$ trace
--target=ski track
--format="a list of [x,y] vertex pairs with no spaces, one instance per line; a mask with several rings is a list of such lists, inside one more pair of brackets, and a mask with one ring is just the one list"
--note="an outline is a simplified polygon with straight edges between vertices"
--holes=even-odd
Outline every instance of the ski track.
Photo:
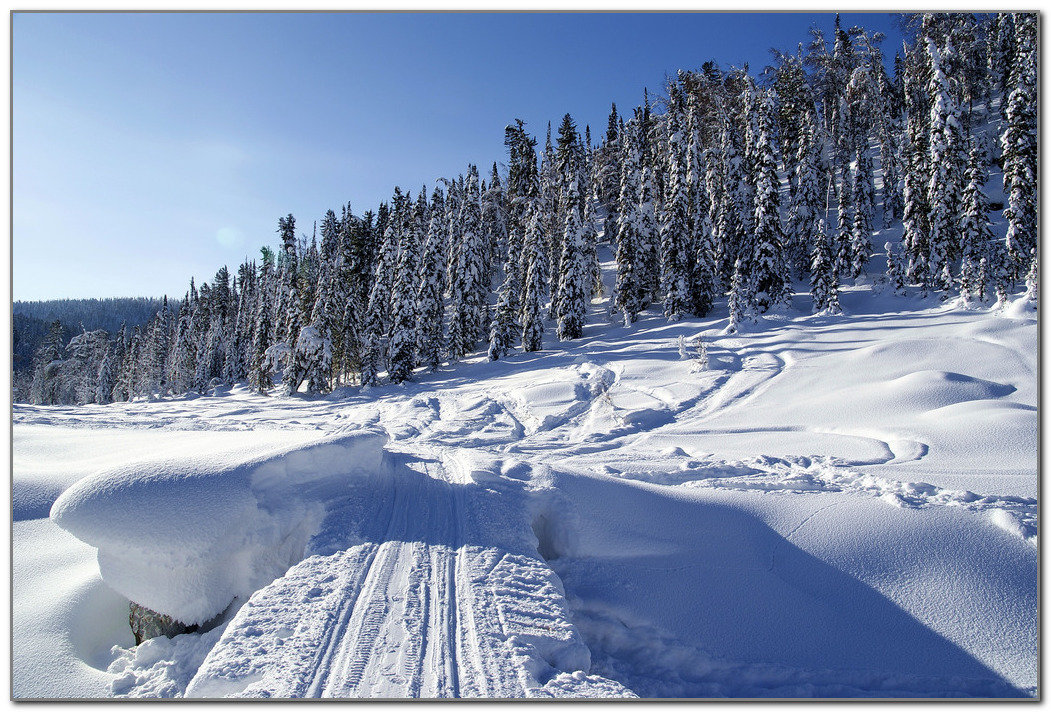
[[371,540],[333,555],[311,557],[259,592],[239,611],[188,687],[187,697],[445,698],[460,697],[514,698],[558,694],[543,685],[561,672],[584,674],[591,664],[587,649],[570,621],[560,582],[543,560],[495,544],[487,545],[466,541],[468,508],[486,505],[464,499],[470,477],[455,460],[416,460],[393,470],[365,536]]

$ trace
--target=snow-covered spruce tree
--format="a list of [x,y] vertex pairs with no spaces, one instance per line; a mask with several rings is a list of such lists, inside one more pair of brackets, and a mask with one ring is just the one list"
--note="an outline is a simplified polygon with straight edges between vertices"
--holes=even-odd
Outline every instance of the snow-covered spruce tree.
[[685,152],[678,118],[674,112],[668,112],[666,123],[669,176],[666,182],[667,195],[665,199],[660,228],[660,273],[664,315],[671,321],[679,320],[689,309],[689,268],[688,257],[690,253],[687,244],[689,236],[689,190]]
[[490,328],[490,335],[489,346],[487,354],[490,361],[498,360],[507,354],[514,346],[517,325],[514,293],[519,290],[520,286],[517,282],[517,272],[508,259],[505,263],[504,280],[498,292],[498,300]]
[[294,284],[288,294],[288,312],[285,320],[286,328],[286,336],[284,341],[278,343],[283,343],[289,356],[286,361],[282,379],[282,395],[290,396],[297,392],[305,377],[306,364],[296,358],[299,353],[296,349],[296,344],[301,330],[304,326],[304,322],[298,286]]
[[891,242],[887,241],[884,245],[887,261],[886,275],[887,281],[891,286],[895,293],[905,295],[905,271],[901,258],[895,251]]
[[401,229],[399,255],[392,292],[391,308],[393,315],[389,335],[388,377],[391,383],[400,383],[410,379],[415,368],[419,318],[417,295],[419,288],[417,281],[420,259],[420,245],[422,237],[418,231],[418,222],[414,216],[407,214]]
[[419,326],[417,347],[421,363],[433,372],[440,368],[445,348],[443,339],[445,270],[444,245],[447,233],[444,229],[444,195],[437,187],[432,194],[430,216],[423,254],[420,265],[419,290],[417,296],[417,303],[419,314]]
[[838,295],[838,281],[835,276],[830,239],[825,228],[824,220],[819,218],[815,235],[810,274],[811,293],[814,313],[824,312],[830,314],[839,313],[840,309]]
[[65,356],[63,327],[61,321],[56,319],[49,326],[47,334],[34,356],[33,375],[30,391],[30,399],[33,404],[44,405],[57,404],[58,385],[56,381],[59,363],[64,360]]
[[906,278],[910,283],[919,284],[926,290],[933,284],[928,266],[929,242],[929,207],[927,203],[927,186],[929,175],[927,164],[929,139],[930,101],[928,90],[930,75],[930,57],[926,50],[918,45],[906,52],[902,77],[904,101],[907,118],[903,147],[905,168],[903,186],[903,235],[902,244],[906,267]]
[[789,297],[789,283],[787,266],[784,259],[779,202],[779,181],[777,175],[777,165],[770,138],[773,122],[773,99],[768,91],[757,104],[756,109],[759,113],[758,128],[754,150],[755,167],[754,250],[750,266],[750,278],[754,284],[754,305],[761,313],[773,306],[786,303]]
[[332,370],[332,341],[326,334],[322,333],[320,324],[315,323],[301,328],[290,360],[296,364],[296,377],[300,379],[299,385],[291,381],[285,387],[292,392],[293,384],[296,391],[302,382],[306,380],[308,393],[314,395],[325,393],[329,390]]
[[486,246],[486,274],[491,275],[495,273],[496,269],[503,261],[507,253],[508,229],[506,203],[503,187],[495,161],[492,166],[489,183],[482,197],[481,217]]
[[863,266],[872,250],[869,238],[872,231],[875,209],[875,193],[874,172],[869,143],[869,138],[876,122],[876,115],[880,107],[871,67],[863,65],[854,70],[847,88],[846,98],[847,106],[846,118],[848,135],[844,138],[849,147],[847,155],[852,159],[850,171],[852,207],[851,276],[855,279],[860,273],[859,263]]
[[[639,124],[641,168],[639,179],[639,200],[636,215],[636,230],[637,260],[640,309],[644,308],[652,302],[659,291],[660,283],[659,254],[659,231],[656,218],[656,202],[659,197],[657,180],[653,170],[646,160],[652,149],[651,143],[646,139],[647,122],[640,119]],[[648,110],[640,115],[647,116]]]
[[1037,39],[1036,26],[1037,18],[1035,13],[1014,13],[1013,22],[1016,41],[1010,94],[1007,100],[1006,123],[1001,139],[1004,171],[1004,189],[1009,203],[1003,214],[1008,219],[1007,244],[1009,254],[1014,264],[1014,274],[1019,277],[1026,268],[1029,254],[1037,245],[1037,118],[1036,67]]
[[641,273],[638,227],[639,204],[640,150],[637,124],[628,124],[622,138],[623,149],[620,193],[618,201],[618,226],[616,252],[617,277],[611,302],[614,308],[620,312],[626,325],[634,322],[642,308],[642,286],[639,282]]
[[710,199],[708,194],[707,173],[707,152],[702,149],[700,130],[695,109],[692,105],[687,118],[688,128],[687,167],[689,233],[687,258],[688,264],[688,292],[690,309],[698,316],[705,316],[711,309],[718,289],[715,259],[716,254],[712,224],[709,218]]
[[272,344],[271,337],[273,326],[271,322],[272,309],[270,301],[274,288],[274,259],[272,251],[265,247],[262,250],[262,259],[255,311],[255,321],[252,340],[252,355],[249,376],[250,387],[259,394],[265,395],[273,385],[271,374],[264,355]]
[[[951,259],[959,252],[960,237],[959,202],[962,185],[963,167],[961,157],[964,142],[958,109],[942,64],[942,53],[932,40],[928,39],[927,48],[931,63],[932,73],[929,90],[932,99],[931,106],[929,157],[930,174],[927,197],[930,227],[928,261],[928,270],[936,289],[945,292],[952,284],[945,279]],[[944,54],[952,55],[952,47],[949,43]]]
[[874,195],[872,191],[871,176],[872,169],[871,160],[866,151],[862,151],[857,154],[852,173],[853,186],[851,191],[855,204],[853,213],[850,237],[850,254],[849,273],[851,278],[856,280],[862,273],[872,251],[872,245],[869,237],[872,233],[872,223],[871,218],[874,202]]
[[538,351],[542,348],[542,337],[544,329],[542,312],[544,299],[546,290],[544,276],[546,269],[546,257],[544,253],[545,242],[538,209],[528,210],[528,218],[523,247],[523,260],[525,267],[525,276],[524,291],[521,314],[522,342],[523,350],[527,352]]
[[[545,208],[554,210],[554,214],[546,219],[546,224],[551,232],[548,236],[549,242],[550,291],[551,295],[549,318],[557,319],[560,301],[561,276],[565,268],[561,261],[565,251],[564,239],[567,214],[570,210],[576,211],[576,223],[579,230],[582,222],[584,197],[581,193],[583,186],[581,181],[585,158],[579,135],[571,116],[566,113],[558,130],[557,150],[549,157],[545,150],[545,160],[554,160],[554,170],[548,169],[546,179],[554,182],[552,187],[542,187],[542,193],[548,190]],[[574,195],[570,200],[569,186],[572,181],[576,183]]]
[[343,306],[339,329],[340,349],[340,363],[336,365],[343,383],[353,374],[360,374],[363,352],[363,326],[367,310],[371,279],[370,275],[372,266],[370,257],[369,236],[371,229],[371,212],[360,218],[354,217],[349,204],[343,208],[341,220],[341,258],[337,288],[338,292],[343,295],[341,302]]
[[[508,215],[508,258],[516,271],[516,282],[523,284],[525,271],[522,257],[524,236],[528,224],[530,208],[539,196],[539,177],[537,169],[536,140],[528,135],[521,120],[516,119],[514,124],[505,127],[505,144],[509,152],[507,191]],[[521,295],[512,293],[512,305],[517,313],[520,303]]]
[[571,179],[561,199],[567,206],[562,245],[563,253],[560,261],[562,271],[558,278],[559,285],[556,308],[557,334],[560,340],[569,340],[579,338],[582,334],[592,290],[592,275],[577,206],[579,202],[579,192],[576,180]]
[[548,263],[545,267],[545,280],[549,279],[551,297],[547,317],[553,319],[557,293],[558,260],[561,256],[561,239],[564,226],[563,221],[564,217],[560,208],[559,199],[561,184],[557,158],[551,138],[551,126],[549,121],[545,148],[541,156],[539,186],[539,215],[545,240],[544,251]]
[[374,267],[372,284],[362,327],[362,359],[360,379],[363,386],[375,386],[378,382],[378,374],[385,366],[386,352],[384,336],[387,332],[391,300],[391,283],[396,262],[398,243],[398,215],[403,209],[404,198],[396,186],[395,190],[393,214],[388,217]]
[[962,241],[962,257],[960,279],[960,295],[966,302],[983,299],[986,291],[985,280],[987,276],[981,268],[982,262],[987,256],[988,248],[994,238],[988,220],[988,199],[984,191],[987,174],[984,152],[977,141],[972,141],[967,173],[967,184],[963,194]]
[[745,271],[743,261],[739,258],[735,261],[728,298],[728,310],[729,316],[728,333],[735,333],[742,322],[753,314],[752,306],[754,299],[752,283]]
[[795,187],[789,212],[786,251],[789,260],[795,267],[796,275],[803,279],[810,271],[810,245],[814,235],[818,234],[818,224],[825,206],[822,198],[823,186],[821,180],[820,157],[821,148],[819,141],[818,127],[815,121],[815,110],[812,104],[808,104],[803,111],[803,126],[799,133],[795,165]]
[[450,360],[459,360],[472,350],[477,342],[485,336],[485,327],[489,324],[484,315],[489,286],[483,275],[484,245],[481,232],[478,171],[476,166],[470,165],[459,217],[459,248],[457,256],[456,279],[450,283],[452,311],[448,345]]
[[1036,250],[1034,247],[1030,252],[1029,267],[1025,280],[1027,289],[1024,296],[1030,304],[1035,305],[1038,303],[1039,288],[1038,281],[1038,262]]
[[289,341],[288,318],[295,313],[290,307],[294,302],[290,294],[294,290],[298,269],[295,230],[295,217],[291,214],[278,219],[278,231],[282,246],[277,267],[278,271],[278,294],[275,306],[277,310],[275,341]]
[[744,170],[744,162],[737,145],[738,139],[732,122],[724,112],[721,117],[720,147],[722,168],[722,187],[714,232],[716,240],[720,273],[724,276],[726,283],[730,282],[736,259],[743,258],[747,270],[747,262],[751,259],[753,242],[745,227],[745,213],[754,209],[754,205],[744,206],[748,183]]
[[612,243],[617,232],[620,179],[621,170],[620,165],[621,154],[619,126],[621,122],[614,102],[611,107],[605,141],[598,151],[599,164],[597,168],[597,191],[599,203],[606,209],[603,227],[604,240]]
[[588,265],[590,291],[588,295],[600,297],[604,295],[604,287],[602,279],[602,271],[598,253],[598,234],[597,227],[598,199],[593,190],[585,197],[583,218],[581,226],[585,249],[585,260]]
[[915,144],[910,141],[908,149],[909,153],[909,166],[904,178],[904,189],[903,246],[907,260],[906,277],[911,283],[918,283],[926,287],[931,283],[928,266],[928,250],[929,238],[926,193],[923,186],[923,173],[926,163],[920,156]]
[[121,369],[125,362],[128,345],[128,335],[126,322],[122,322],[121,327],[113,343],[113,351],[111,355],[110,364],[112,371],[112,385],[107,402],[117,402],[126,401],[128,398],[121,379]]

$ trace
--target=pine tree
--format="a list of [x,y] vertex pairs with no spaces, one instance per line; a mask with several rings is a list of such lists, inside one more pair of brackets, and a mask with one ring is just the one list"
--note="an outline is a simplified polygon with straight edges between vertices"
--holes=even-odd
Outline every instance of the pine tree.
[[901,259],[895,252],[891,243],[889,241],[884,244],[887,260],[887,265],[886,274],[887,280],[897,294],[905,295],[905,278],[904,269],[901,263]]
[[688,257],[690,253],[687,243],[689,236],[689,188],[685,153],[680,129],[676,115],[670,112],[667,117],[669,178],[666,182],[667,191],[660,229],[660,248],[659,255],[664,315],[671,321],[679,320],[690,308]]
[[612,300],[613,306],[622,313],[625,324],[634,323],[642,307],[641,261],[638,230],[639,212],[639,174],[640,148],[637,138],[637,124],[629,126],[632,130],[623,136],[623,151],[620,194],[618,204],[618,229],[616,251],[617,277]]
[[56,319],[50,325],[44,340],[34,356],[33,379],[31,385],[30,397],[32,403],[42,405],[50,405],[58,403],[58,393],[59,385],[57,381],[59,364],[65,359],[64,336],[63,327],[60,321]]
[[1016,41],[1010,95],[1007,101],[1006,124],[1001,138],[1004,172],[1004,190],[1008,198],[1008,206],[1003,212],[1008,221],[1007,242],[1008,252],[1014,264],[1013,274],[1019,276],[1026,267],[1028,256],[1037,245],[1037,128],[1036,109],[1037,105],[1036,82],[1036,13],[1014,13],[1013,20]]
[[271,337],[273,327],[271,320],[272,307],[269,297],[274,288],[274,279],[273,275],[274,261],[273,253],[265,246],[262,250],[262,263],[260,275],[260,284],[257,296],[256,312],[252,346],[252,358],[249,379],[250,387],[261,395],[266,395],[273,386],[271,371],[266,359],[266,352],[272,344]]
[[[959,251],[960,231],[958,202],[962,186],[961,178],[962,168],[960,161],[963,139],[958,110],[942,64],[942,55],[932,39],[928,39],[927,47],[932,69],[932,74],[929,89],[932,100],[931,107],[929,162],[931,169],[927,198],[930,228],[928,262],[928,273],[933,277],[935,288],[944,291],[952,285],[945,278],[950,261]],[[949,43],[944,54],[952,56],[952,47]]]
[[419,315],[418,351],[423,364],[432,371],[437,371],[440,367],[445,348],[443,336],[444,312],[443,296],[445,285],[444,245],[447,234],[443,228],[444,216],[444,196],[438,188],[432,194],[430,217],[422,259],[420,265],[419,290],[417,296]]
[[448,346],[450,360],[459,360],[472,350],[477,342],[483,338],[485,326],[489,323],[485,316],[485,307],[489,286],[483,279],[483,245],[480,222],[479,189],[477,166],[470,165],[464,197],[460,208],[459,225],[459,246],[454,280],[450,282],[452,310]]
[[401,230],[399,256],[393,288],[391,308],[393,313],[389,337],[389,362],[388,375],[391,383],[400,383],[411,378],[416,364],[418,313],[417,294],[419,290],[417,278],[419,268],[421,236],[418,232],[418,221],[406,214]]
[[803,113],[803,125],[799,133],[795,165],[795,190],[792,196],[788,222],[786,253],[800,279],[810,272],[809,246],[813,236],[819,233],[818,226],[824,206],[821,198],[820,153],[821,149],[813,104],[808,104]]
[[825,228],[824,220],[819,218],[815,235],[810,274],[811,293],[814,313],[824,312],[828,314],[835,314],[840,312],[838,296],[838,283],[834,271],[833,258],[830,241]]
[[482,197],[481,219],[486,240],[487,251],[486,255],[487,275],[492,275],[507,253],[508,230],[506,204],[503,188],[499,175],[496,162],[492,167],[489,184]]
[[525,279],[521,318],[523,351],[528,352],[539,351],[542,347],[542,338],[544,327],[542,317],[542,310],[545,293],[545,282],[543,278],[547,259],[544,254],[544,240],[538,209],[530,210],[523,246],[523,258],[525,266]]
[[1038,278],[1038,262],[1036,250],[1034,247],[1030,252],[1029,267],[1025,280],[1027,289],[1024,298],[1031,304],[1035,306],[1038,302],[1039,289]]
[[750,277],[754,283],[755,305],[762,313],[774,305],[787,303],[789,295],[788,272],[784,259],[779,204],[779,181],[777,175],[777,165],[770,139],[772,120],[773,101],[768,92],[756,109],[760,114],[758,122],[759,127],[754,148],[755,170],[755,206],[754,211],[755,247],[750,266]]
[[962,241],[962,256],[960,282],[960,293],[965,301],[983,298],[986,290],[985,281],[986,277],[981,268],[982,260],[986,258],[988,247],[994,238],[988,220],[988,199],[984,192],[987,173],[985,165],[984,154],[977,141],[973,141],[969,161],[967,175],[967,184],[963,196]]
[[734,333],[738,331],[740,325],[751,313],[751,305],[754,299],[751,281],[746,274],[742,259],[738,258],[734,265],[728,299],[729,322],[727,332]]
[[562,270],[558,280],[559,284],[556,310],[557,326],[557,334],[560,340],[569,340],[579,338],[582,334],[587,314],[587,306],[590,301],[592,282],[591,268],[584,242],[584,237],[576,206],[579,202],[579,192],[576,180],[572,178],[562,198],[567,206],[562,244],[563,253],[560,262]]

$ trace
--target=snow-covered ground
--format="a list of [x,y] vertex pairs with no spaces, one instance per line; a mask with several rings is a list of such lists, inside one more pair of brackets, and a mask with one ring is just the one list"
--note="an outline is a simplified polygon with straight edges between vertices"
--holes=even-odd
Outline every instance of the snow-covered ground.
[[[82,407],[14,407],[14,693],[16,697],[161,696],[672,696],[960,696],[1005,697],[1037,693],[1037,316],[1018,303],[999,313],[894,296],[864,285],[843,292],[843,316],[811,316],[809,295],[797,295],[791,308],[727,336],[725,307],[708,318],[671,324],[649,311],[632,328],[607,324],[597,301],[583,339],[559,345],[548,333],[544,351],[484,364],[481,356],[405,385],[343,390],[318,400],[262,398],[238,387],[211,397]],[[126,620],[128,598],[194,624],[218,617],[218,628],[134,645]],[[707,346],[708,368],[699,367],[691,344],[699,334]]]

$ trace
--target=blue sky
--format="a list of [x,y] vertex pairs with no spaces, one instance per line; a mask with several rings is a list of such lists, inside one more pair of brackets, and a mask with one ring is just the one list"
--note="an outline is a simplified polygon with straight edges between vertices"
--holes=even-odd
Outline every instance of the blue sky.
[[[357,214],[388,198],[396,184],[413,191],[464,170],[469,161],[487,167],[504,160],[503,127],[517,116],[542,140],[547,124],[570,112],[581,128],[590,123],[596,140],[603,134],[611,100],[624,112],[641,103],[644,86],[658,93],[665,75],[715,58],[723,67],[748,63],[754,72],[770,61],[769,47],[791,50],[807,39],[810,25],[832,28],[832,14],[53,14],[14,15],[14,299],[182,295],[191,276],[208,280],[223,263],[233,269],[262,245],[275,243],[277,217],[293,212],[300,230],[309,233],[316,218],[350,200]],[[900,42],[894,19],[885,13],[843,15],[844,26],[857,24],[889,34],[884,50],[892,57]]]

